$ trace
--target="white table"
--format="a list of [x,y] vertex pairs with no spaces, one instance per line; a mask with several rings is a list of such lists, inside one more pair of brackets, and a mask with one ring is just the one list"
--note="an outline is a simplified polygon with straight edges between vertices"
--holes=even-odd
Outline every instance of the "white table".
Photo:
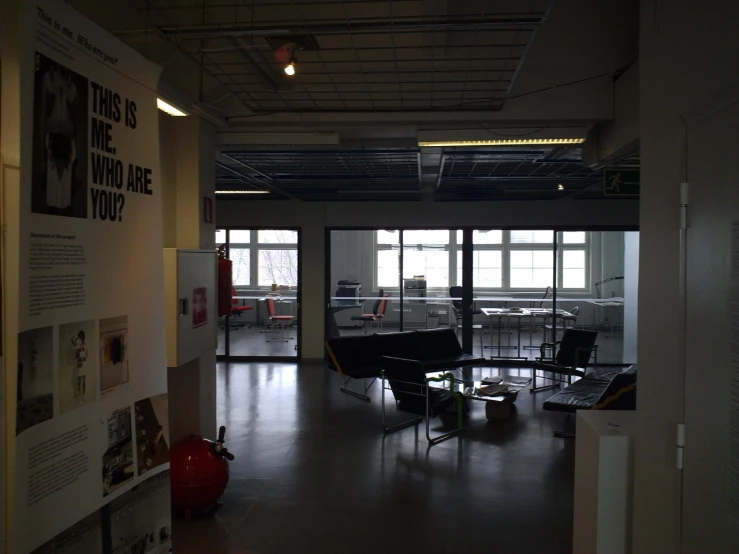
[[[524,309],[517,311],[512,311],[502,308],[482,308],[481,310],[484,315],[490,319],[491,343],[489,348],[494,348],[493,341],[493,319],[497,317],[499,321],[498,332],[498,357],[501,358],[501,328],[500,324],[503,318],[513,318],[518,321],[517,330],[517,357],[520,358],[521,342],[521,320],[525,317],[531,317],[531,311]],[[510,343],[504,348],[514,348]]]

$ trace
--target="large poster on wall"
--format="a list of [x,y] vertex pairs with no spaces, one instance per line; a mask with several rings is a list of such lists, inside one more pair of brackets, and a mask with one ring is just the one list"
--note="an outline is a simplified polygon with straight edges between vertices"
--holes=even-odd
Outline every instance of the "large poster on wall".
[[11,528],[13,552],[170,552],[168,427],[160,185],[156,91],[158,68],[59,1],[19,2],[22,106],[19,327],[15,411],[15,460]]

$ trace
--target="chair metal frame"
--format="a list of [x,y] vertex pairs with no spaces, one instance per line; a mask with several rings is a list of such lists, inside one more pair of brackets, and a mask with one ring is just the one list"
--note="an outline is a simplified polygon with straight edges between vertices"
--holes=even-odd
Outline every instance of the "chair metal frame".
[[[464,429],[464,398],[462,394],[456,391],[456,378],[450,373],[446,373],[439,377],[427,377],[424,384],[400,380],[395,378],[390,380],[420,388],[418,392],[403,391],[403,393],[425,398],[426,437],[428,442],[432,446],[460,434]],[[430,406],[429,383],[449,381],[451,393],[455,400],[457,411],[457,426],[454,430],[431,438],[430,425]],[[385,391],[393,391],[386,385],[386,373],[383,369],[381,373],[382,383],[382,423],[385,434],[392,433],[418,424],[425,418],[421,415],[417,415],[413,418],[388,427],[386,423]],[[396,399],[396,408],[399,403]]]
[[[555,377],[559,374],[549,371],[552,377],[540,377],[554,382],[553,384],[540,387],[536,387],[537,371],[547,372],[547,370],[534,368],[532,374],[532,386],[529,392],[533,393],[556,388],[561,388],[562,383],[572,384],[572,374],[577,369],[577,365],[568,367],[569,371],[567,375],[566,379]],[[556,363],[556,359],[557,346],[562,344],[562,340],[551,343],[542,343],[540,346],[540,357],[535,359],[538,362],[552,362]],[[574,352],[575,360],[579,359],[580,354],[589,353],[584,369],[585,374],[587,371],[591,357],[594,357],[594,370],[597,370],[598,364],[597,354],[598,346],[597,344],[587,348],[581,347],[576,348]],[[546,350],[551,348],[551,358],[546,358]]]
[[363,378],[362,381],[364,381],[363,389],[362,393],[356,391],[349,388],[349,382],[353,380],[357,381],[360,379],[356,379],[347,376],[343,384],[340,388],[341,392],[365,401],[370,403],[371,399],[367,394],[369,390],[377,379],[377,377],[372,378],[369,384],[366,384],[368,378]]

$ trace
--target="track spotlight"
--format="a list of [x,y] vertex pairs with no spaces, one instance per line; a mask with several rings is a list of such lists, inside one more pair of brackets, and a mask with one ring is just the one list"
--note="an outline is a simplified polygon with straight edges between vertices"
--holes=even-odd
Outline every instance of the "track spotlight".
[[296,72],[295,66],[295,62],[291,61],[288,65],[285,66],[284,71],[288,76],[294,76]]

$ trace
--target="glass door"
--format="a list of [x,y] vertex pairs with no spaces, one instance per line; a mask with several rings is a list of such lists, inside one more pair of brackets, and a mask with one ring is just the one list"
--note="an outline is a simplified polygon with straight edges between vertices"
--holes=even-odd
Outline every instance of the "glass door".
[[230,315],[222,318],[220,324],[218,354],[226,357],[251,358],[257,357],[276,358],[296,358],[299,354],[299,324],[300,308],[299,258],[300,231],[295,229],[222,229],[216,231],[216,245],[227,245],[227,257],[232,263],[232,302]]
[[396,230],[331,230],[328,235],[330,268],[328,274],[328,297],[326,319],[327,337],[354,335],[386,331],[397,331],[401,329],[402,313],[400,309],[400,232]]

